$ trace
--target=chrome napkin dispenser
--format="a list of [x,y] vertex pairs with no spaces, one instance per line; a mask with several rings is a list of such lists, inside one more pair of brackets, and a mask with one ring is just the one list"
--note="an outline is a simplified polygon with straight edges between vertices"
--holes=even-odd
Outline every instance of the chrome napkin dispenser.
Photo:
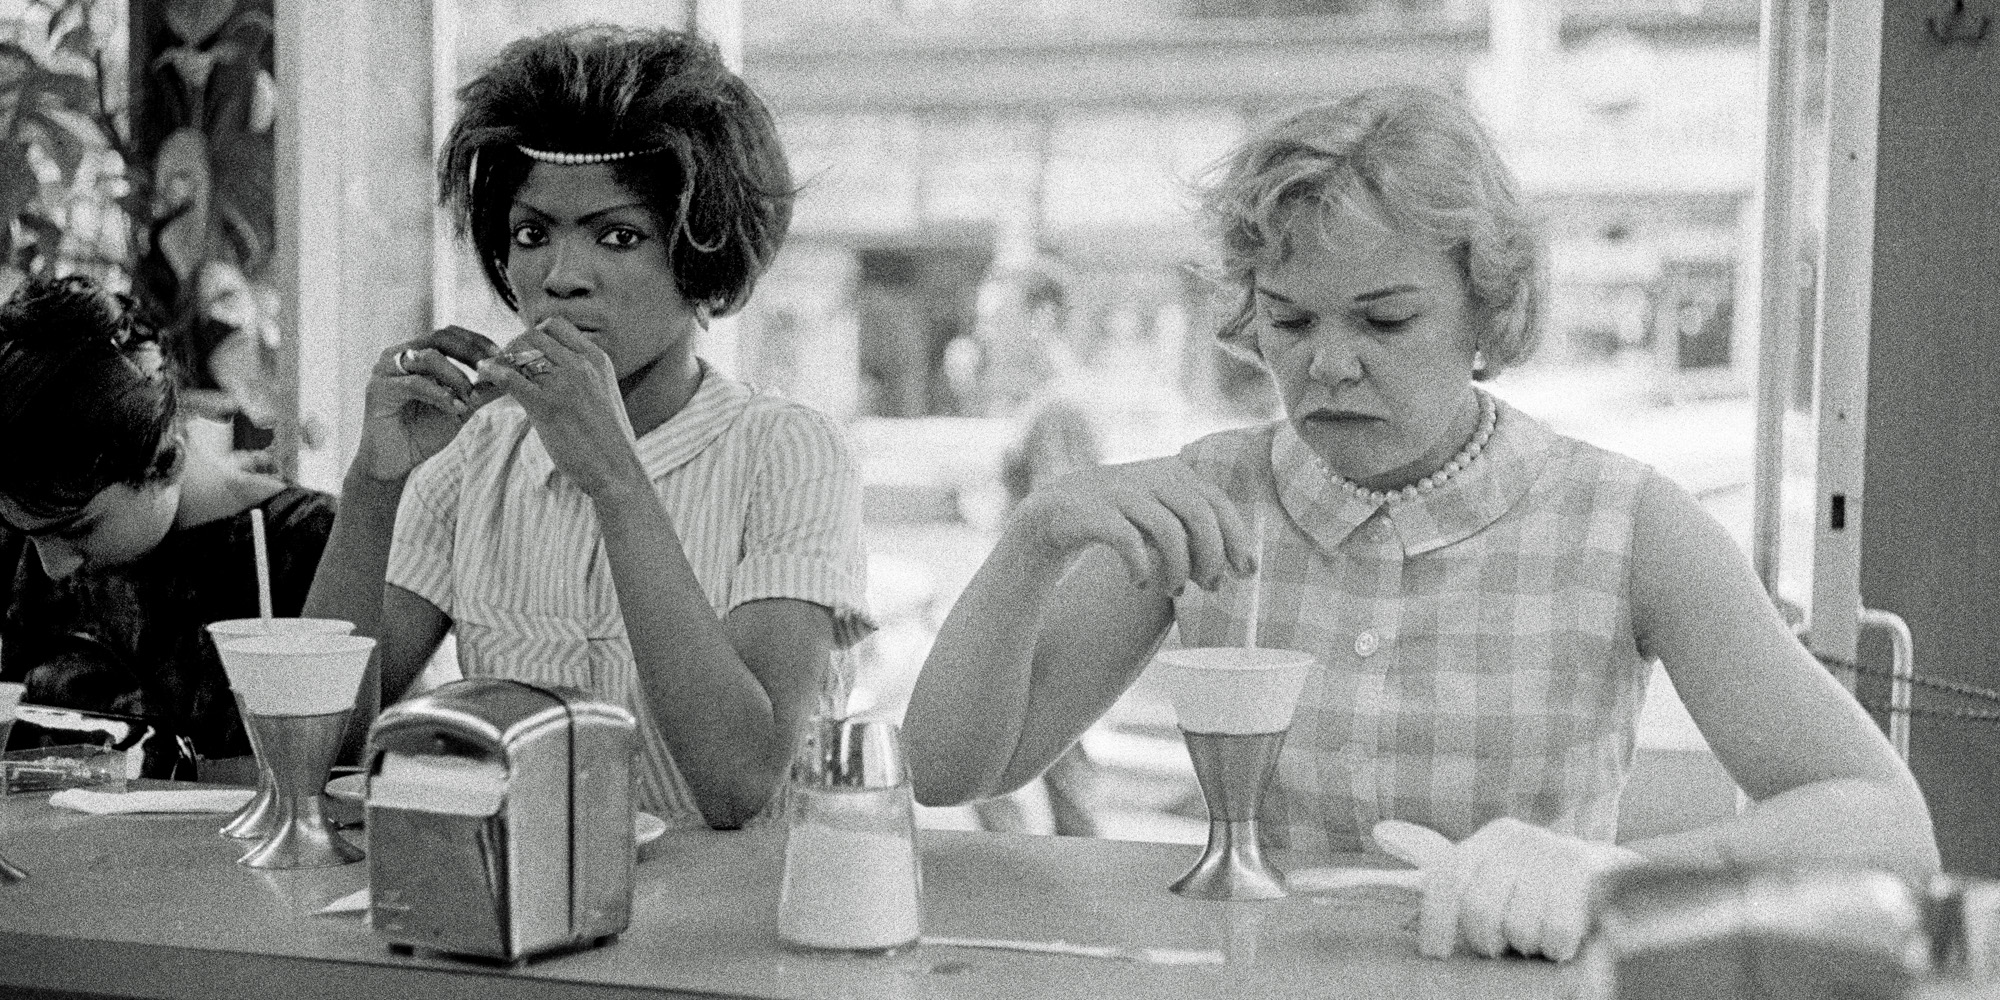
[[371,728],[365,760],[369,778],[366,813],[370,875],[370,925],[397,950],[423,949],[511,961],[605,942],[629,926],[635,861],[631,760],[636,721],[628,711],[578,691],[488,678],[456,681],[384,710]]

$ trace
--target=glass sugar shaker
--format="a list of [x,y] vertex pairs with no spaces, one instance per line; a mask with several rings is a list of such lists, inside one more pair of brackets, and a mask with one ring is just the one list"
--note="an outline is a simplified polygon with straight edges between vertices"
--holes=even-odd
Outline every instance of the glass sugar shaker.
[[803,754],[794,766],[788,789],[785,864],[778,909],[778,937],[786,946],[806,950],[886,954],[916,944],[921,932],[921,873],[916,847],[913,799],[896,725],[883,721],[816,719]]

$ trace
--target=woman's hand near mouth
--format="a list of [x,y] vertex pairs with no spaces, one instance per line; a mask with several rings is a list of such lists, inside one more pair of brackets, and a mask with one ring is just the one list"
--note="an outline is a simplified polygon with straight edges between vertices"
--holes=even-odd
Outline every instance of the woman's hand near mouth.
[[548,364],[548,371],[536,375],[493,358],[480,363],[480,374],[521,403],[556,467],[593,499],[606,500],[633,488],[651,488],[635,449],[635,441],[611,358],[568,319],[550,316],[508,345],[509,354],[539,350]]
[[380,482],[396,482],[451,441],[472,413],[499,395],[498,390],[470,380],[453,364],[480,365],[496,351],[491,339],[459,326],[446,326],[427,335],[385,350],[375,363],[366,392],[364,438],[369,460],[365,466],[369,475]]

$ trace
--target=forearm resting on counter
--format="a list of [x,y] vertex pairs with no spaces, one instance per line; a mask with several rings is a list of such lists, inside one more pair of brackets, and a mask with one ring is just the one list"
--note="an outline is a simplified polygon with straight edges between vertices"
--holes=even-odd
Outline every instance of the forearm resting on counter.
[[1940,860],[1928,811],[1916,787],[1864,779],[1838,779],[1799,786],[1752,805],[1740,817],[1706,827],[1625,844],[1655,862],[1711,867],[1817,864],[1866,867],[1886,871],[1920,884],[1940,871]]

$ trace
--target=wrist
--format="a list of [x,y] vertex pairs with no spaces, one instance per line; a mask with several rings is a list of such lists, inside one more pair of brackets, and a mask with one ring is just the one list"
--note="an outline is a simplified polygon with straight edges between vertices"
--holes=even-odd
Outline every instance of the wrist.
[[640,500],[657,500],[651,478],[637,454],[633,443],[628,441],[627,447],[588,451],[566,458],[558,458],[553,451],[550,456],[569,481],[592,501],[601,506],[628,504]]
[[417,463],[398,460],[384,452],[372,434],[364,433],[344,481],[345,486],[355,486],[359,480],[379,484],[395,484],[398,489]]
[[1630,848],[1615,844],[1595,842],[1587,842],[1586,855],[1587,863],[1594,873],[1598,873],[1629,867],[1643,863],[1647,860],[1644,855]]
[[584,491],[592,503],[601,526],[608,532],[614,531],[636,518],[649,518],[665,510],[650,481],[642,475],[635,477],[621,477],[600,483]]
[[366,502],[370,499],[384,500],[392,505],[399,499],[411,469],[405,469],[399,474],[384,474],[378,466],[378,457],[373,447],[365,438],[343,478],[341,497],[343,504],[351,502]]

